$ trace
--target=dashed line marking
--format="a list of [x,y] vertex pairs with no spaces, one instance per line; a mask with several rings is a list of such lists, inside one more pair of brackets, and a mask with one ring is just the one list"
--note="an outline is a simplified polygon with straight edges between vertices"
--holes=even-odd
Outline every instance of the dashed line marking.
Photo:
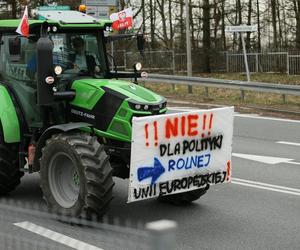
[[65,245],[74,249],[81,250],[83,249],[88,250],[103,250],[103,249],[72,238],[68,236],[56,232],[41,226],[35,224],[28,221],[18,223],[14,223],[14,225],[23,229],[34,233],[59,243]]
[[265,183],[253,181],[242,179],[236,178],[232,178],[231,184],[235,184],[260,189],[277,192],[282,193],[289,194],[297,196],[300,196],[300,189],[293,188],[282,186]]
[[291,142],[285,141],[278,141],[275,143],[281,144],[295,146],[299,146],[300,148],[300,143]]

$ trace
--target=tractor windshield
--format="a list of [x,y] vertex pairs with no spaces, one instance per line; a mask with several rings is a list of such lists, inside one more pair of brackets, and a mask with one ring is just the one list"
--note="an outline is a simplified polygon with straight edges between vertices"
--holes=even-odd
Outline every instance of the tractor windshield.
[[[3,34],[0,38],[1,42],[0,55],[0,81],[8,84],[15,92],[20,102],[25,113],[26,120],[31,127],[34,122],[40,121],[38,108],[36,104],[37,76],[37,44],[39,36],[33,34],[28,38],[17,35],[9,34]],[[99,31],[82,33],[76,32],[68,32],[62,33],[50,33],[49,36],[53,43],[53,58],[54,66],[59,65],[63,68],[62,74],[57,78],[59,79],[58,86],[62,89],[71,81],[80,76],[86,77],[103,78],[107,70],[105,57],[103,40]],[[13,43],[18,45],[19,50],[12,50],[10,44]],[[49,60],[45,57],[45,61]]]
[[103,46],[102,41],[99,37],[98,33],[93,34],[93,33],[86,34],[78,33],[58,33],[54,34],[50,34],[49,36],[52,41],[54,45],[53,52],[53,62],[55,66],[58,65],[62,67],[63,71],[60,77],[63,79],[73,78],[77,76],[92,76],[98,78],[103,78],[106,70],[106,63],[104,57],[104,50]]

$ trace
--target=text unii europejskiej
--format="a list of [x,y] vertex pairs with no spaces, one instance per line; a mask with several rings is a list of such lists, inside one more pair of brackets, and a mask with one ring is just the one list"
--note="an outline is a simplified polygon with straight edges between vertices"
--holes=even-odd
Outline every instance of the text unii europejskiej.
[[180,191],[204,187],[208,185],[222,183],[229,177],[230,173],[227,171],[223,171],[221,172],[212,173],[201,175],[196,175],[188,177],[185,177],[152,185],[146,187],[136,188],[133,189],[133,195],[134,199],[144,199],[153,197],[161,195],[165,195],[173,193],[177,191]]

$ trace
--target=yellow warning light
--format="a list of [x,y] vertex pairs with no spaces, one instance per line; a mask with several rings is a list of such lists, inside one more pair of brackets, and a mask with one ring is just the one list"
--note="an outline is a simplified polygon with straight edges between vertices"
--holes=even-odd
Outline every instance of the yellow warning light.
[[86,5],[83,5],[83,4],[79,6],[79,11],[83,13],[86,13]]

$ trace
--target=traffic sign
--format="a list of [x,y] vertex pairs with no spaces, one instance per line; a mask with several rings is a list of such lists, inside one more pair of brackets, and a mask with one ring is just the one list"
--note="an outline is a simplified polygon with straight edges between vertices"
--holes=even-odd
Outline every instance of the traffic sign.
[[101,19],[109,19],[110,15],[118,11],[117,7],[118,5],[118,1],[116,0],[85,0],[81,3],[86,5],[87,9],[86,13],[89,15],[93,16],[94,18]]
[[70,6],[40,6],[39,8],[38,6],[38,11],[66,11],[70,10]]
[[115,6],[87,6],[86,14],[93,16],[94,18],[101,19],[109,19],[110,15],[113,13],[117,12],[117,7]]
[[237,32],[257,32],[257,29],[258,31],[257,25],[240,25],[238,26],[226,26],[225,28],[225,32],[232,32],[230,33]]
[[85,0],[85,4],[88,6],[117,6],[117,1],[115,0]]

